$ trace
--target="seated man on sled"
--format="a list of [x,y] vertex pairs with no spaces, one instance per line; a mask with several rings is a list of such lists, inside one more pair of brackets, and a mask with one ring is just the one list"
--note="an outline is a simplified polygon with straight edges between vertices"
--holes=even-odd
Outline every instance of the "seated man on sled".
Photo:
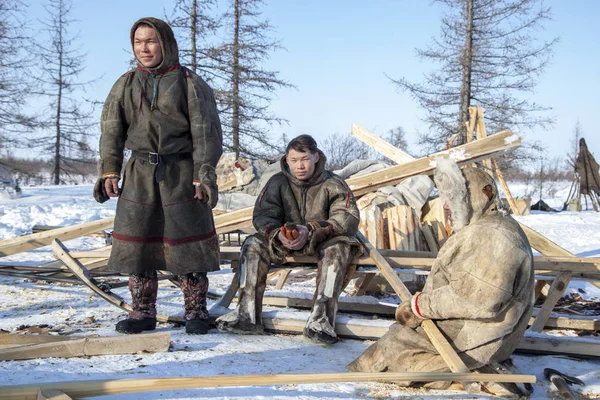
[[310,135],[301,135],[291,141],[286,148],[286,154],[281,160],[281,171],[269,180],[258,197],[254,208],[253,223],[258,233],[247,238],[241,247],[240,264],[240,293],[237,309],[217,319],[218,329],[238,333],[259,332],[263,330],[261,317],[263,296],[268,272],[271,262],[282,263],[287,255],[317,255],[319,262],[312,310],[303,334],[317,342],[331,344],[338,340],[334,329],[338,298],[347,279],[348,267],[359,251],[359,243],[355,237],[359,222],[359,211],[351,191],[343,180],[325,168],[326,157],[317,147],[315,140]]
[[396,323],[391,326],[388,332],[347,367],[351,372],[450,372],[444,360],[431,343],[420,324],[425,319],[432,319],[449,340],[468,368],[475,369],[506,360],[516,348],[524,334],[533,310],[534,276],[532,251],[526,236],[516,221],[500,209],[496,186],[492,178],[483,170],[470,167],[461,170],[452,160],[438,160],[435,175],[436,184],[455,233],[447,241],[438,254],[422,293],[417,292],[410,301],[401,303],[396,312]]

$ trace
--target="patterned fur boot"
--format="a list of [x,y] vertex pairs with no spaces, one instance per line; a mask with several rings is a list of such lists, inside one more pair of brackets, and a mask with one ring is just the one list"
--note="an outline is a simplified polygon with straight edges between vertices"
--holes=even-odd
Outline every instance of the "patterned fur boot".
[[209,281],[206,273],[202,272],[188,274],[184,276],[180,276],[180,286],[184,295],[185,310],[184,317],[186,321],[185,327],[188,334],[206,334],[209,329],[209,325],[208,321],[209,315],[207,309],[207,293],[209,285]]
[[133,311],[130,312],[127,319],[120,321],[116,324],[116,331],[128,334],[136,334],[148,330],[154,330],[156,327],[156,304],[158,285],[158,280],[155,272],[146,275],[142,274],[132,274],[129,278],[129,288],[132,298],[132,307]]

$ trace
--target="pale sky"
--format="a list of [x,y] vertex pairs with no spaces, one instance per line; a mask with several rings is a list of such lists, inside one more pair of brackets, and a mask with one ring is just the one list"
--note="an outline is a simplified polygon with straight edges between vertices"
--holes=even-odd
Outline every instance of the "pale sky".
[[[263,8],[264,14],[275,27],[271,37],[278,38],[287,50],[274,53],[266,65],[269,69],[280,71],[280,77],[295,85],[298,89],[281,89],[277,93],[271,108],[276,114],[289,120],[289,125],[273,128],[273,136],[278,139],[283,131],[290,138],[300,134],[312,134],[318,141],[333,133],[347,134],[354,121],[380,135],[399,125],[405,129],[411,150],[416,151],[417,130],[427,129],[418,119],[422,112],[408,94],[399,92],[385,75],[417,81],[433,67],[417,59],[414,49],[423,47],[439,34],[441,6],[424,0],[268,0]],[[568,152],[575,124],[579,119],[590,150],[600,156],[600,102],[597,97],[600,90],[600,0],[551,0],[545,2],[552,7],[554,19],[546,24],[546,30],[539,34],[546,38],[560,37],[552,63],[540,79],[538,89],[530,98],[554,109],[549,113],[556,118],[556,125],[548,131],[526,132],[526,139],[543,141],[548,147],[549,156],[563,156]],[[84,80],[102,76],[91,91],[94,98],[103,102],[116,78],[128,70],[127,63],[130,58],[129,29],[134,20],[144,16],[164,17],[164,9],[171,10],[172,2],[168,0],[73,0],[73,31],[80,31],[79,47],[87,54]],[[44,18],[43,0],[35,0],[30,3],[29,13],[36,18]],[[524,132],[514,131],[522,137]]]

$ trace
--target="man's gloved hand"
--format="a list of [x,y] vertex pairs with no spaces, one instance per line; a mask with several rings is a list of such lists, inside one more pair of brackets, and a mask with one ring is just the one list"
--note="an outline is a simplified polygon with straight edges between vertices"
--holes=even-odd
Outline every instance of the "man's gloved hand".
[[95,184],[93,191],[94,199],[99,203],[103,203],[109,200],[110,198],[106,192],[104,180],[106,179],[102,178],[98,178]]
[[119,178],[113,177],[107,177],[102,179],[104,179],[104,186],[106,193],[109,197],[115,197],[119,196],[119,188],[118,186]]
[[410,328],[414,329],[421,325],[421,324],[424,319],[413,313],[411,306],[411,301],[403,301],[398,307],[395,313],[395,318],[397,322],[401,324]]
[[278,235],[278,238],[283,245],[288,249],[296,251],[302,249],[306,244],[308,240],[309,232],[308,228],[302,225],[287,224],[280,228]]
[[198,181],[194,181],[195,189],[195,198],[201,201],[208,203],[212,210],[215,208],[218,202],[218,198],[219,194],[218,190],[217,179],[215,168],[205,163],[200,169],[198,173]]

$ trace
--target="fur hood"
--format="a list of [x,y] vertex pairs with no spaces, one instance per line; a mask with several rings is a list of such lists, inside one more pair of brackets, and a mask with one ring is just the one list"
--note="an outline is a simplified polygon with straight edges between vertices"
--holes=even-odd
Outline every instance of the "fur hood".
[[151,72],[157,72],[165,70],[179,64],[178,51],[178,45],[171,27],[165,22],[159,19],[151,17],[146,17],[140,19],[133,24],[130,33],[130,39],[133,50],[135,32],[139,25],[144,24],[151,26],[155,31],[159,40],[162,52],[163,60],[159,66],[149,69],[145,68],[138,60],[138,65],[144,69],[148,70]]
[[501,208],[496,185],[491,176],[481,169],[472,167],[460,169],[454,160],[440,158],[436,160],[436,169],[434,175],[434,179],[442,201],[448,204],[452,213],[453,230],[457,231],[487,215],[491,215],[499,212],[506,213]]

